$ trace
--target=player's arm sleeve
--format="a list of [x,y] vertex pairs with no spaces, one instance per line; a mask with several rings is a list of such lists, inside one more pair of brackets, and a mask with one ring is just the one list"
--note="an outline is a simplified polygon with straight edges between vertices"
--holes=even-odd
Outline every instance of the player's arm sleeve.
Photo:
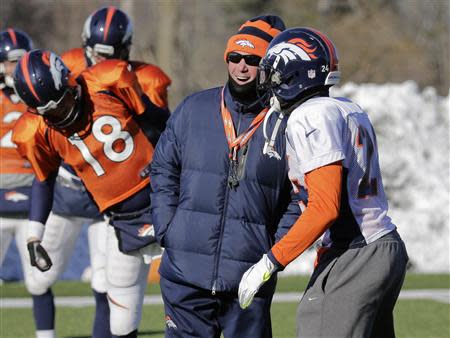
[[[167,87],[170,83],[170,79],[157,67],[152,65],[146,65],[133,74],[137,76],[136,79],[141,87],[142,91],[141,99],[146,109],[141,113],[137,112],[135,115],[135,119],[150,141],[155,146],[163,130],[165,129],[166,123],[170,115],[170,113],[167,107]],[[129,78],[130,85],[134,81],[129,74],[124,74],[123,78]],[[165,94],[165,98],[163,99],[160,94]]]
[[284,267],[300,255],[318,239],[333,223],[338,218],[340,207],[340,201],[342,186],[342,166],[341,162],[337,162],[313,170],[305,174],[305,182],[308,188],[308,205],[304,211],[292,227],[282,239],[274,245],[268,255],[271,260],[279,267]]
[[166,126],[166,123],[170,115],[169,109],[158,107],[143,93],[142,100],[146,106],[145,110],[142,114],[134,116],[136,121],[144,132],[147,137],[155,147],[160,137]]
[[162,134],[158,143],[155,149],[151,165],[150,177],[152,190],[151,197],[151,206],[156,237],[160,244],[164,247],[164,236],[176,211],[178,205],[180,189],[181,160],[183,131],[182,127],[183,123],[182,120],[183,102],[168,120],[166,128]]
[[113,86],[112,91],[121,98],[121,99],[127,106],[135,115],[139,115],[145,113],[147,107],[146,106],[142,99],[143,95],[142,89],[138,82],[136,75],[131,69],[131,66],[127,65],[127,63],[122,62],[117,65],[117,71],[119,74]]
[[29,220],[39,222],[45,224],[52,208],[54,187],[57,175],[57,170],[48,176],[45,180],[39,181],[36,177],[34,180],[31,189],[31,203],[29,215]]
[[15,144],[20,155],[31,163],[36,176],[40,181],[44,181],[52,173],[58,170],[61,160],[57,152],[54,150],[49,141],[48,129],[40,117],[25,113],[18,120],[14,126],[12,139]]
[[154,65],[147,65],[138,70],[137,74],[138,80],[141,86],[144,93],[146,94],[153,104],[161,108],[168,108],[168,88],[171,84],[171,80],[168,75],[163,72],[160,68]]

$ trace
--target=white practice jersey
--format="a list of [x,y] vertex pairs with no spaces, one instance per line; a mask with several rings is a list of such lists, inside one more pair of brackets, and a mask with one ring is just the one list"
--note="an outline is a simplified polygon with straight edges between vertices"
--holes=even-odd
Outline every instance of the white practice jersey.
[[316,97],[308,100],[293,111],[288,120],[286,133],[287,143],[287,152],[290,170],[289,177],[295,185],[304,185],[304,174],[318,168],[342,160],[344,171],[340,214],[338,218],[324,235],[322,245],[350,246],[370,243],[393,230],[395,226],[387,215],[388,205],[383,186],[380,170],[376,137],[371,123],[366,113],[356,104],[345,98]]

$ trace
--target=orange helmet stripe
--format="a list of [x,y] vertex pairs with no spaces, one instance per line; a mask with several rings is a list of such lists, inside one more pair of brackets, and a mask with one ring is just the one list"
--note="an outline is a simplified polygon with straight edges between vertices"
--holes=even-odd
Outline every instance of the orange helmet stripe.
[[337,70],[338,60],[336,53],[336,51],[334,45],[324,34],[317,30],[310,28],[311,30],[312,31],[317,34],[323,39],[327,46],[330,53],[330,71],[334,71]]
[[317,50],[317,46],[314,46],[310,44],[303,39],[299,38],[295,38],[288,41],[298,46],[304,50],[309,56],[312,59],[317,59],[317,56],[313,53]]
[[48,51],[44,52],[42,55],[42,59],[45,64],[49,66],[50,66],[50,60],[49,62],[50,52]]
[[26,82],[34,97],[39,101],[41,101],[40,97],[37,94],[35,90],[31,81],[30,75],[28,67],[29,53],[26,53],[20,60],[22,71],[25,78]]
[[111,7],[113,6],[109,7],[108,7],[106,20],[103,39],[105,41],[107,37],[109,30],[110,25],[113,17],[116,10],[115,7]]
[[7,30],[9,34],[14,45],[17,46],[17,38],[14,30],[10,28],[7,29]]

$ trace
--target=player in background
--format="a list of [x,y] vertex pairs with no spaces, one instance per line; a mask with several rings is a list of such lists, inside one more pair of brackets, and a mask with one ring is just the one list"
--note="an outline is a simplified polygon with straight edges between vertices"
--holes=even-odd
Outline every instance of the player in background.
[[[33,311],[38,330],[44,328],[50,337],[54,337],[55,319],[55,309],[51,287],[64,272],[83,224],[88,224],[88,235],[92,273],[91,285],[96,302],[96,313],[94,319],[92,334],[94,338],[101,337],[110,337],[109,312],[106,290],[105,265],[106,226],[94,202],[73,169],[64,161],[60,167],[54,190],[54,201],[52,212],[47,220],[44,241],[48,238],[54,239],[43,245],[53,262],[53,268],[44,273],[36,272],[35,282],[32,291],[40,296],[33,297]],[[132,40],[133,31],[131,20],[124,12],[114,7],[108,7],[97,10],[88,17],[84,25],[82,36],[84,48],[72,49],[62,55],[62,59],[76,78],[83,70],[104,60],[114,58],[128,61]],[[155,135],[148,135],[155,144],[159,136],[159,131],[164,129],[166,121],[169,115],[167,97],[167,88],[171,82],[170,78],[157,66],[135,61],[129,61],[138,78],[139,83],[143,89],[145,104],[151,107],[156,114],[149,115],[149,124],[158,127],[149,129]],[[154,264],[153,272],[158,264]]]
[[[31,165],[20,156],[11,140],[13,126],[16,121],[27,108],[14,92],[12,75],[18,59],[27,51],[32,48],[32,43],[29,37],[23,32],[13,29],[8,29],[0,33],[1,73],[1,112],[2,116],[1,133],[1,183],[2,195],[1,212],[2,216],[0,222],[2,230],[1,239],[1,260],[2,262],[12,236],[15,232],[16,240],[24,271],[25,284],[32,297],[36,328],[36,334],[37,338],[54,337],[54,322],[55,310],[52,291],[48,289],[47,285],[51,285],[57,276],[56,271],[63,271],[82,225],[86,221],[85,217],[92,213],[91,208],[84,208],[86,204],[73,203],[70,208],[83,208],[83,217],[73,217],[69,223],[60,217],[55,215],[49,218],[46,235],[43,241],[44,245],[49,248],[49,254],[53,262],[53,267],[51,271],[44,274],[30,266],[28,252],[26,247],[28,216],[30,201],[31,186],[34,176]],[[55,187],[56,196],[66,189],[58,182]],[[61,208],[57,197],[53,206],[55,211]],[[97,218],[101,216],[94,204],[94,212]],[[78,182],[79,189],[83,189],[82,184]],[[91,227],[96,228],[97,224]],[[66,192],[70,193],[71,189]]]
[[73,168],[97,204],[101,213],[108,217],[110,225],[107,230],[106,241],[106,287],[110,310],[110,324],[113,337],[136,337],[142,311],[142,306],[149,266],[153,256],[161,254],[160,249],[155,242],[150,211],[149,180],[145,170],[152,158],[153,146],[147,135],[155,135],[161,131],[147,123],[154,110],[143,103],[141,89],[134,74],[126,62],[118,60],[107,60],[82,72],[76,79],[70,76],[70,71],[56,54],[48,51],[34,50],[24,55],[15,70],[14,83],[16,92],[34,114],[23,115],[15,125],[13,137],[20,153],[31,162],[36,175],[32,188],[33,197],[31,207],[27,242],[31,264],[43,272],[50,269],[51,261],[42,242],[46,221],[52,204],[54,187],[59,167],[63,161]]
[[18,153],[12,141],[12,129],[18,118],[25,112],[27,108],[15,93],[13,87],[13,72],[18,61],[22,55],[33,48],[33,44],[28,34],[13,28],[9,28],[0,32],[0,114],[1,118],[0,133],[0,238],[0,265],[2,264],[11,241],[14,236],[15,238],[24,269],[29,268],[25,245],[31,187],[34,176],[30,163],[22,158]]
[[393,309],[403,283],[408,258],[404,244],[387,214],[388,204],[384,191],[379,163],[375,132],[367,114],[358,105],[347,99],[329,97],[329,88],[340,81],[337,55],[334,45],[324,34],[312,28],[293,28],[282,33],[272,41],[260,65],[259,82],[262,88],[269,91],[271,97],[271,109],[289,116],[286,132],[286,145],[290,171],[289,175],[294,186],[306,188],[308,192],[308,202],[305,210],[293,226],[282,239],[242,276],[239,288],[239,300],[242,308],[248,307],[257,291],[270,277],[273,272],[282,269],[301,254],[323,234],[322,245],[318,252],[318,261],[297,311],[298,337],[394,337]]
[[[74,75],[76,76],[86,68],[107,59],[119,59],[128,61],[132,69],[136,75],[143,92],[147,97],[145,100],[147,105],[155,106],[164,109],[168,109],[168,88],[171,83],[170,79],[158,66],[139,61],[128,60],[132,43],[133,29],[131,20],[126,13],[115,7],[111,6],[99,9],[93,12],[85,21],[82,34],[83,48],[74,48],[62,54],[61,56],[64,62]],[[151,121],[153,123],[162,123],[159,121]]]

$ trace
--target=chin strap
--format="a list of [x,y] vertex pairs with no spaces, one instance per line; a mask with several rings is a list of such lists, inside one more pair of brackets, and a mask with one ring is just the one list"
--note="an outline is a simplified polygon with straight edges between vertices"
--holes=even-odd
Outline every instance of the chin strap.
[[[275,149],[275,140],[281,123],[284,117],[284,115],[281,110],[280,104],[278,100],[275,96],[272,96],[270,100],[270,108],[265,117],[263,125],[263,132],[265,139],[265,143],[263,149],[263,154],[269,156],[269,158],[275,157],[277,160],[281,160],[281,156],[279,154]],[[266,128],[267,122],[272,113],[276,111],[279,115],[274,128],[271,136],[269,140]]]

